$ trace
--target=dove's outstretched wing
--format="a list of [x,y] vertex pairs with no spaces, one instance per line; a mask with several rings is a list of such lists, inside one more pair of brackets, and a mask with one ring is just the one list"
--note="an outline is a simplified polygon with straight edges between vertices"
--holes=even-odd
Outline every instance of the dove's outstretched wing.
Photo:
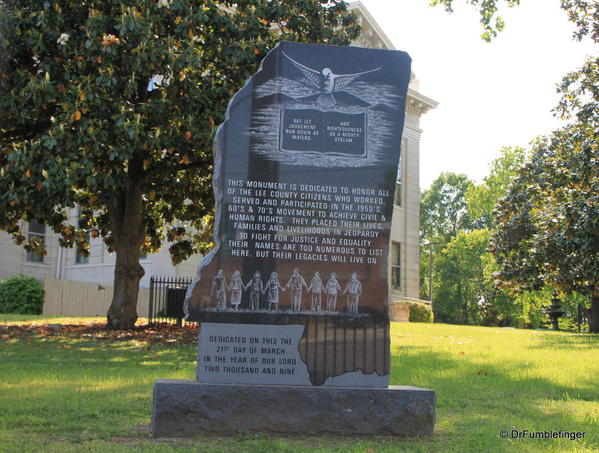
[[283,52],[280,52],[291,61],[304,75],[316,88],[321,89],[321,81],[322,75],[317,71],[307,67],[301,64],[293,59]]
[[381,69],[381,67],[378,68],[358,73],[352,74],[337,75],[334,80],[334,87],[333,92],[338,91],[343,89],[347,87],[357,78],[365,74],[377,71]]

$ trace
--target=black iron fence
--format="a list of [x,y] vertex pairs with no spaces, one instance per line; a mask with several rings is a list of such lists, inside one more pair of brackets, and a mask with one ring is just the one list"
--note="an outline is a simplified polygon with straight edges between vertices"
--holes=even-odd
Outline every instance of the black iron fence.
[[187,289],[192,282],[192,278],[159,276],[152,276],[150,280],[149,308],[148,313],[148,321],[150,324],[165,323],[176,323],[179,327],[183,324],[184,318],[183,306]]
[[581,328],[584,329],[583,325],[588,327],[589,318],[589,312],[588,310],[584,308],[582,304],[578,304],[577,307],[577,328],[578,332],[581,332]]

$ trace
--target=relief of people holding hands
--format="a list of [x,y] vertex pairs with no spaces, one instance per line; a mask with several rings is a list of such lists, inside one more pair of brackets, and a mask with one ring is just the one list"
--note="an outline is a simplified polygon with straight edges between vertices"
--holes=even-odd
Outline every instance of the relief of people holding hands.
[[264,288],[263,293],[268,293],[267,300],[269,304],[268,309],[278,311],[279,303],[279,290],[284,292],[287,290],[280,284],[277,272],[272,272],[269,280]]

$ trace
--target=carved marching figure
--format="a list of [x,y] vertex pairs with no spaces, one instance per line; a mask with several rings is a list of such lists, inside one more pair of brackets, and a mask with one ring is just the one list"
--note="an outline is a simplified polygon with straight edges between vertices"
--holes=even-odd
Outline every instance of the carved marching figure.
[[311,292],[312,297],[311,298],[311,311],[321,311],[321,296],[323,289],[323,284],[322,280],[318,271],[316,271],[312,279],[309,288],[308,286],[308,291]]
[[235,271],[227,288],[231,291],[231,304],[234,310],[237,311],[241,302],[242,293],[244,288],[244,285],[240,276],[240,271]]
[[341,291],[341,287],[336,278],[336,273],[332,272],[328,281],[326,285],[325,291],[328,295],[327,302],[327,311],[335,311],[336,307],[337,295],[338,291]]
[[292,311],[301,311],[301,303],[302,289],[305,288],[307,289],[307,285],[303,277],[299,273],[299,269],[295,268],[289,281],[286,286],[291,289],[291,307]]
[[226,310],[226,291],[227,285],[222,269],[218,269],[216,276],[213,278],[212,285],[212,291],[215,303],[217,310],[222,311]]
[[343,292],[344,296],[348,292],[347,307],[347,313],[351,315],[358,315],[358,309],[359,299],[362,292],[362,287],[361,282],[357,279],[357,275],[355,272],[351,274],[351,278],[348,282]]
[[260,298],[260,294],[263,293],[263,284],[261,278],[261,274],[259,271],[255,271],[253,278],[244,286],[246,290],[251,287],[250,291],[249,308],[251,310],[258,311],[260,307],[260,303],[259,302]]
[[269,304],[268,309],[272,310],[274,306],[275,311],[278,311],[279,297],[279,290],[286,291],[286,289],[281,286],[276,272],[272,272],[269,280],[264,288],[263,294],[267,292],[267,299]]

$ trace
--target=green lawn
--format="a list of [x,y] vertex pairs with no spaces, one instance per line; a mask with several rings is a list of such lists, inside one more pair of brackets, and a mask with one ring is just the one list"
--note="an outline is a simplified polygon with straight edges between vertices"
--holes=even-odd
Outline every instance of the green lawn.
[[[173,451],[230,452],[394,452],[398,451],[419,452],[594,452],[599,451],[599,336],[555,332],[441,325],[394,323],[392,327],[392,384],[411,385],[435,389],[438,397],[436,435],[423,439],[318,437],[269,438],[264,435],[241,434],[234,438],[199,438],[192,440],[152,440],[149,434],[152,383],[159,378],[194,378],[194,345],[173,343],[157,344],[137,340],[119,341],[35,335],[0,337],[0,452],[167,452]],[[584,431],[583,440],[503,440],[497,435],[503,429]],[[74,323],[79,319],[0,316],[0,325],[22,322]]]

